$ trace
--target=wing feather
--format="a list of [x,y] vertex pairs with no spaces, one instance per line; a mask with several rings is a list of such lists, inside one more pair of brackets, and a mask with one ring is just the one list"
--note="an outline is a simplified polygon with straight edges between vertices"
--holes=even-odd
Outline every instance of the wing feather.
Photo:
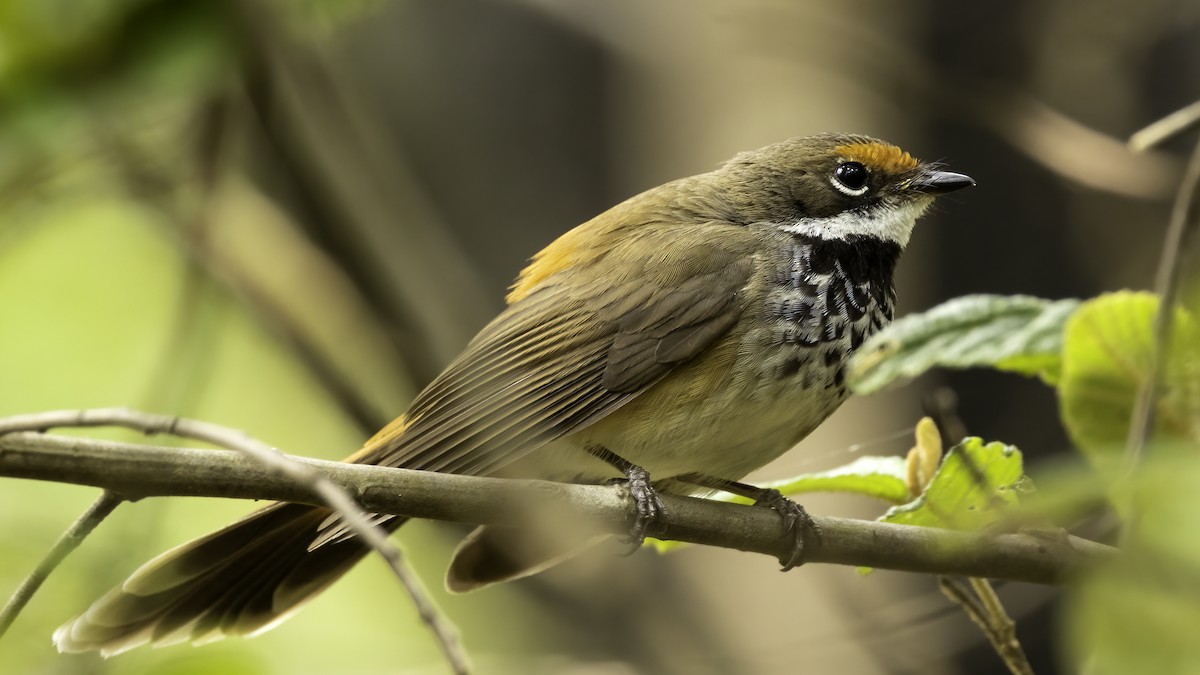
[[693,265],[699,272],[681,280],[679,269],[672,272],[673,285],[647,283],[645,278],[614,284],[596,283],[575,287],[554,276],[503,312],[472,341],[465,352],[416,398],[398,434],[378,440],[376,448],[358,461],[410,468],[461,473],[491,473],[541,446],[606,416],[658,381],[674,367],[696,356],[730,329],[743,309],[739,294],[749,281],[751,262],[741,255],[713,261],[714,248],[703,246],[704,265]]
[[[745,309],[744,290],[750,281],[753,259],[743,250],[716,248],[699,237],[691,248],[672,242],[670,257],[649,263],[632,249],[610,255],[611,274],[586,284],[577,283],[578,274],[549,275],[522,295],[474,338],[462,355],[417,396],[403,421],[377,435],[354,461],[390,466],[477,475],[492,474],[540,447],[607,416],[654,385],[673,368],[694,358],[731,329]],[[333,517],[323,524],[313,548],[353,536]]]

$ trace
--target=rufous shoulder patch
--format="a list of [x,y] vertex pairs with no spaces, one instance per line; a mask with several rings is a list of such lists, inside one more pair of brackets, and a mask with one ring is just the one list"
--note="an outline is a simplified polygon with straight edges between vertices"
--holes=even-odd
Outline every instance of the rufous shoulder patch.
[[341,461],[348,462],[356,462],[376,451],[381,447],[399,438],[404,432],[410,421],[406,415],[400,415],[372,436],[358,451]]
[[840,155],[848,159],[860,162],[869,168],[883,171],[890,174],[899,174],[913,169],[920,165],[918,160],[903,150],[891,144],[880,142],[861,142],[841,145],[834,149]]
[[577,262],[578,255],[578,249],[571,245],[572,241],[563,241],[569,238],[565,235],[536,254],[532,260],[521,272],[516,282],[512,285],[506,298],[506,304],[512,304],[523,299],[533,291],[539,284],[552,275],[569,267]]
[[529,263],[520,273],[516,281],[510,288],[506,301],[510,305],[525,298],[543,282],[553,275],[578,264],[583,257],[588,255],[586,243],[596,237],[596,221],[604,218],[606,214],[602,214],[595,219],[568,231],[536,254]]

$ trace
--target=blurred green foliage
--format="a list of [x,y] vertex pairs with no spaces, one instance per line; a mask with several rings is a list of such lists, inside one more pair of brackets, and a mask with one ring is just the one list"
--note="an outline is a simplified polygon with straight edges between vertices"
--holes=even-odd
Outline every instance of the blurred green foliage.
[[869,340],[854,356],[847,377],[856,393],[865,394],[877,391],[900,378],[911,378],[934,367],[965,368],[985,366],[1008,372],[1039,376],[1049,383],[1055,381],[1059,369],[1063,324],[1079,304],[1075,299],[1052,301],[1024,296],[971,295],[952,299],[927,311],[902,317]]
[[[1044,380],[1057,386],[1063,421],[1081,454],[1099,473],[1080,470],[1057,475],[1047,484],[1061,495],[1049,497],[1058,514],[1081,512],[1061,503],[1062,495],[1088,503],[1098,494],[1107,494],[1124,520],[1121,555],[1081,580],[1071,590],[1064,627],[1072,657],[1088,672],[1100,674],[1140,672],[1192,673],[1200,662],[1200,647],[1192,635],[1200,620],[1200,526],[1194,514],[1200,511],[1200,327],[1191,311],[1176,307],[1155,397],[1153,440],[1135,471],[1125,455],[1131,418],[1140,388],[1148,385],[1155,346],[1154,319],[1161,303],[1154,294],[1125,291],[1103,295],[1080,304],[1044,303],[1015,325],[1003,326],[1014,304],[1030,304],[1026,298],[970,305],[976,312],[948,313],[965,298],[898,322],[877,336],[875,350],[861,371],[872,389],[902,373],[910,377],[936,365],[962,366],[952,354],[971,352],[974,363],[1008,371],[1011,361],[1048,364],[1060,375]],[[893,522],[972,529],[988,525],[1014,506],[1023,481],[1020,454],[1007,446],[970,439],[950,452],[926,493],[910,504],[893,508],[885,518]],[[1106,484],[1094,487],[1071,484],[1100,480]],[[1023,336],[1036,333],[1037,341]]]
[[[301,0],[257,3],[222,0],[9,0],[0,8],[0,415],[52,409],[131,405],[233,425],[297,454],[336,458],[354,449],[363,437],[304,365],[223,280],[201,274],[183,241],[206,183],[204,123],[214,102],[243,87],[257,57],[254,30],[286,32],[290,38],[316,40],[377,4],[371,0]],[[382,565],[369,563],[284,626],[252,641],[232,640],[199,649],[140,650],[111,661],[54,654],[48,637],[57,626],[151,555],[244,513],[247,505],[199,500],[172,500],[125,506],[58,571],[0,645],[2,669],[17,673],[381,673],[443,663],[427,633]],[[1074,587],[1063,623],[1072,659],[1098,673],[1190,673],[1200,661],[1192,630],[1200,621],[1200,536],[1195,515],[1200,508],[1200,338],[1194,314],[1180,310],[1158,402],[1158,438],[1137,475],[1105,486],[1132,519],[1125,555]],[[938,367],[985,367],[1040,376],[1059,392],[1063,420],[1084,456],[1106,468],[1119,459],[1136,390],[1147,377],[1156,297],[1123,292],[1078,304],[1021,297],[969,296],[899,322],[871,342],[855,368],[861,392]],[[1023,473],[1021,456],[1010,446],[971,439],[950,452],[924,496],[892,513],[892,521],[979,528],[1013,505]],[[14,586],[94,495],[86,489],[6,480],[0,493],[0,593]],[[560,628],[511,589],[465,598],[438,596],[479,661],[533,653]],[[871,457],[842,468],[772,484],[785,492],[847,491],[898,503],[908,499],[903,460]],[[426,579],[438,580],[449,548],[427,523],[405,528],[417,568]],[[378,409],[395,411],[407,384],[365,384]],[[272,217],[243,198],[223,214],[235,225]],[[241,244],[253,256],[289,259],[278,241]],[[377,368],[376,379],[403,379],[400,369]],[[377,363],[367,346],[353,344],[366,366]],[[232,179],[247,193],[245,169]]]
[[1122,542],[1122,554],[1075,585],[1062,620],[1068,649],[1073,659],[1097,675],[1113,675],[1136,672],[1185,674],[1195,672],[1200,660],[1200,643],[1195,638],[1195,627],[1200,624],[1200,526],[1195,515],[1200,511],[1200,459],[1196,445],[1161,442],[1147,448],[1146,459],[1135,476],[1121,484],[1120,500],[1131,507]]
[[983,529],[1014,513],[1021,492],[1030,489],[1023,470],[1021,453],[1015,448],[1001,443],[984,443],[980,438],[968,438],[949,451],[923,493],[911,502],[891,508],[880,520],[900,524],[971,530]]
[[178,132],[188,124],[196,103],[230,81],[243,54],[223,2],[142,0],[69,2],[18,2],[5,2],[0,13],[0,101],[5,119],[0,141],[0,199],[14,200],[45,180],[77,168],[80,161],[94,157],[105,144],[138,142],[159,135],[154,155],[179,157],[164,132]]
[[[1148,293],[1124,292],[1104,295],[1089,302],[1072,316],[1065,329],[1063,377],[1059,387],[1063,420],[1077,446],[1094,465],[1111,473],[1123,467],[1122,455],[1127,438],[1132,402],[1149,376],[1156,339],[1150,330],[1159,307],[1158,297]],[[1200,328],[1191,312],[1176,309],[1173,328],[1161,366],[1161,391],[1156,398],[1154,435],[1159,440],[1189,440],[1200,443]]]
[[[324,270],[286,244],[297,228],[249,184],[243,167],[227,167],[228,194],[208,206],[200,200],[211,158],[203,124],[214,100],[238,92],[251,55],[247,23],[312,39],[375,3],[335,2],[239,3],[201,0],[19,1],[0,3],[0,330],[0,414],[119,405],[197,417],[236,427],[293,453],[336,459],[353,451],[364,440],[362,430],[344,415],[325,387],[224,277],[205,270],[187,243],[190,227],[210,209],[222,218],[209,234],[247,266],[267,258],[276,280],[261,283],[303,292],[301,304],[331,325],[354,319],[334,286],[313,294],[295,283],[297,273],[325,285]],[[94,655],[57,655],[49,639],[52,631],[148,558],[245,513],[252,504],[183,498],[123,505],[50,580],[0,643],[0,670],[6,673],[393,673],[398,666],[438,668],[443,658],[388,570],[372,560],[284,626],[252,641],[230,640],[201,649],[139,650],[107,662]],[[483,661],[532,651],[545,635],[532,615],[527,623],[505,620],[528,611],[516,594],[502,590],[465,603],[442,592],[440,580],[449,545],[428,526],[405,528],[414,563]],[[7,594],[34,566],[58,535],[97,494],[71,486],[5,480],[0,495],[0,593]],[[343,346],[378,409],[396,411],[411,389],[403,369],[376,357],[369,330],[352,336],[325,336]],[[146,440],[132,434],[91,430],[87,434]]]

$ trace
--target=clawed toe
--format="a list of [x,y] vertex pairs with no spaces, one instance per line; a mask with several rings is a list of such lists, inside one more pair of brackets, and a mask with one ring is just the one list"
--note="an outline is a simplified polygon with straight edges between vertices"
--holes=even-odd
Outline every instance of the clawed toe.
[[664,512],[663,503],[651,483],[648,472],[640,467],[633,466],[627,473],[627,478],[623,480],[634,503],[635,509],[634,521],[628,536],[620,541],[630,546],[624,555],[631,555],[641,547],[646,537],[657,532]]
[[793,546],[789,556],[779,558],[784,572],[802,564],[806,540],[810,534],[819,539],[820,535],[820,528],[801,505],[782,495],[778,490],[768,489],[756,500],[755,505],[768,507],[777,512],[781,518],[784,529],[784,536],[793,536]]

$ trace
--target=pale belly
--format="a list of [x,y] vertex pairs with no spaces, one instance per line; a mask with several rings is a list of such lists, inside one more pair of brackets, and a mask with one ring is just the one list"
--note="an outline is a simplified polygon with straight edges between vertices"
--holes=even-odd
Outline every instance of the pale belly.
[[[689,472],[735,481],[780,456],[819,426],[847,397],[843,370],[851,353],[892,318],[891,264],[869,265],[860,260],[862,245],[817,244],[799,237],[780,247],[773,274],[756,277],[762,285],[747,292],[760,298],[733,334],[605,418],[540,449],[504,468],[502,475],[591,482],[619,476],[617,470],[587,453],[586,448],[600,446],[647,470],[656,481]],[[900,250],[889,248],[892,264]]]
[[672,377],[590,427],[533,452],[502,471],[502,475],[577,482],[598,482],[621,475],[614,467],[588,454],[584,448],[600,446],[647,470],[655,481],[694,472],[735,481],[786,452],[823,422],[847,398],[844,389],[833,384],[836,367],[814,361],[807,369],[779,378],[773,363],[748,363],[743,344],[740,364],[719,363],[728,355],[716,354],[676,371]]

